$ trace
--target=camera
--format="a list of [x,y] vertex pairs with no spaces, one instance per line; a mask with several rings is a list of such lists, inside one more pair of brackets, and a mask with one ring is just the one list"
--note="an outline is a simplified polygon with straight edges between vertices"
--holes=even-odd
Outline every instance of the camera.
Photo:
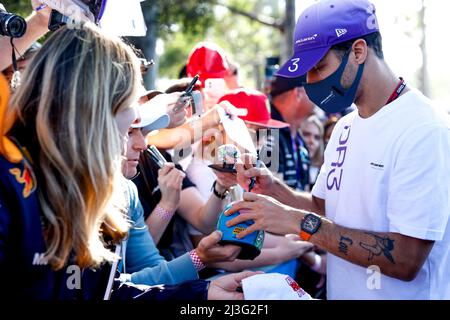
[[24,18],[14,14],[7,12],[4,6],[0,3],[0,36],[6,36],[12,38],[18,38],[22,37],[25,33],[27,28],[27,24]]

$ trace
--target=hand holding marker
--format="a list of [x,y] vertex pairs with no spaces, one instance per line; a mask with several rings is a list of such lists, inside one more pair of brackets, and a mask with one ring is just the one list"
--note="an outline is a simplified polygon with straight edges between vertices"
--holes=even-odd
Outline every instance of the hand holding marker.
[[186,108],[187,106],[190,102],[192,98],[192,92],[197,81],[198,81],[199,77],[199,75],[196,75],[193,79],[184,93],[182,94],[177,102],[176,106],[174,109],[175,112],[179,111],[182,108]]
[[[249,185],[248,192],[252,192],[251,191],[254,187],[256,183],[256,179],[257,178],[253,177],[252,176],[251,181]],[[257,153],[256,168],[258,168],[258,170],[261,166],[261,161],[259,155],[259,151],[257,151]]]
[[147,149],[153,161],[162,169],[167,162],[167,161],[162,155],[157,148],[153,145],[152,145],[147,148]]

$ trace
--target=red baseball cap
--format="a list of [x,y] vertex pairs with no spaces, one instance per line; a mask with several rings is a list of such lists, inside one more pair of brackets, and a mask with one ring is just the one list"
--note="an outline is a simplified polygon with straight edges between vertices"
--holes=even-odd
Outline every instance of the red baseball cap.
[[198,74],[203,87],[206,79],[215,78],[223,78],[230,73],[230,68],[226,58],[226,55],[223,49],[214,43],[208,42],[199,42],[192,50],[189,56],[186,69],[188,77],[193,77]]
[[240,88],[232,91],[220,98],[219,103],[223,101],[227,101],[237,108],[247,110],[247,116],[238,116],[247,123],[263,127],[280,129],[288,127],[290,125],[284,122],[272,119],[269,111],[270,105],[266,95],[259,91]]

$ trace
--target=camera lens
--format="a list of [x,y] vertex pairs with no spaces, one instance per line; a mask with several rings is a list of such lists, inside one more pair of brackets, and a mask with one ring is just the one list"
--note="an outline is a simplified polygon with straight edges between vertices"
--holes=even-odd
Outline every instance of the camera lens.
[[7,36],[13,38],[20,38],[25,34],[27,27],[26,21],[22,17],[15,15],[7,13],[0,12],[0,35]]

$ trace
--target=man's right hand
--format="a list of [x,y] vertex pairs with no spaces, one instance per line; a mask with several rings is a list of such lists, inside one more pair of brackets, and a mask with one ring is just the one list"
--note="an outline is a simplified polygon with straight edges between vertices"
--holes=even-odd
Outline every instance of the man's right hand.
[[256,182],[252,190],[254,193],[270,195],[270,191],[275,184],[276,179],[267,167],[261,161],[260,168],[256,168],[254,165],[256,162],[256,158],[249,154],[243,154],[237,162],[235,166],[237,173],[237,181],[240,186],[247,191],[251,182],[251,178],[255,178]]

